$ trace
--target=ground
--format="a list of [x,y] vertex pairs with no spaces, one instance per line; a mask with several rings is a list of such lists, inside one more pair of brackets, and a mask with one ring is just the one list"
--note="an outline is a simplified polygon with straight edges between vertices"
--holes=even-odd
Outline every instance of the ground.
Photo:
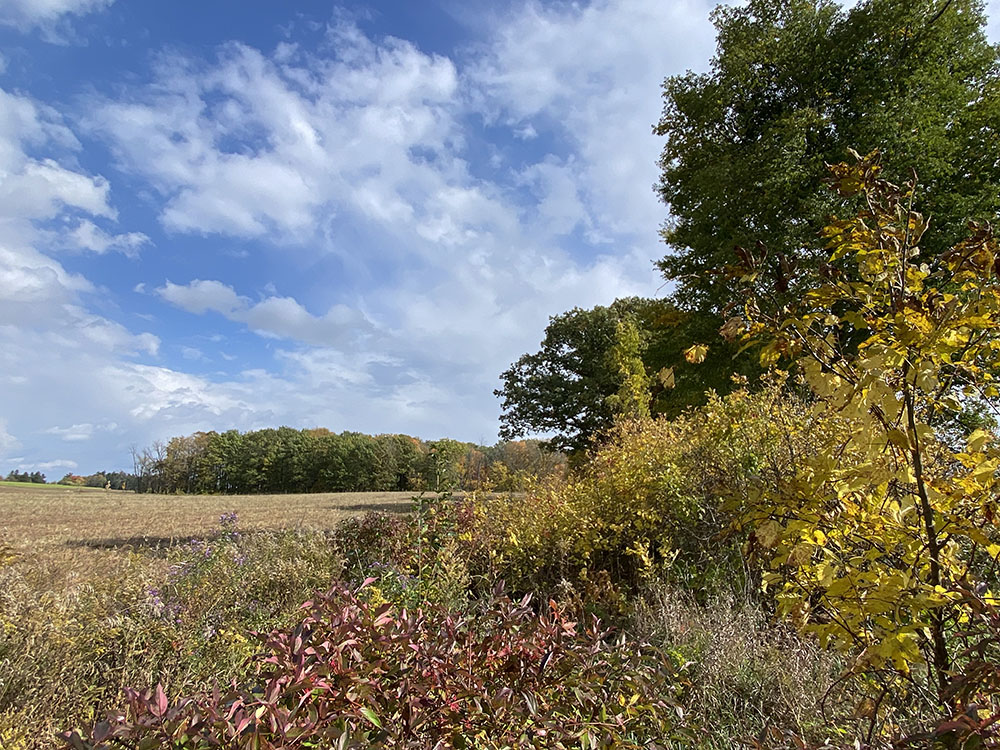
[[5,547],[17,557],[46,563],[71,575],[107,563],[109,557],[136,551],[164,549],[172,543],[206,535],[218,522],[222,513],[237,512],[241,529],[310,527],[333,528],[341,519],[373,510],[403,513],[410,509],[413,492],[328,493],[238,496],[172,495],[152,495],[90,488],[4,483],[0,485],[0,555]]

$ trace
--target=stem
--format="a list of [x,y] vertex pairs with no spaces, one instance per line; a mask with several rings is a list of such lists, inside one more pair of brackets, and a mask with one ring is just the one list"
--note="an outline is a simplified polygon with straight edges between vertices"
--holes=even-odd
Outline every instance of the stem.
[[[908,379],[909,363],[904,365],[903,378],[903,389],[908,429],[911,446],[911,458],[917,491],[924,523],[928,554],[930,559],[929,582],[933,587],[941,586],[941,566],[940,562],[941,548],[934,522],[934,512],[928,497],[919,441],[917,433],[913,390]],[[944,619],[940,610],[931,610],[930,615],[930,624],[933,665],[937,678],[939,693],[942,697],[950,682],[950,662],[944,630]]]

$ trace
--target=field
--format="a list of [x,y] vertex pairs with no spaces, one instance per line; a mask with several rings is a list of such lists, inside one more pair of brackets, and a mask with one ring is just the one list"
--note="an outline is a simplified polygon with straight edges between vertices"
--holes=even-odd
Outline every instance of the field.
[[[290,615],[315,590],[325,588],[342,568],[341,557],[330,548],[325,533],[345,519],[376,509],[397,516],[410,511],[412,493],[354,493],[253,496],[155,496],[98,489],[7,483],[0,485],[0,748],[20,750],[53,747],[55,731],[97,720],[122,701],[121,688],[167,680],[180,689],[212,676],[223,677],[237,673],[251,646],[204,634],[211,628],[239,633],[255,628],[270,629]],[[181,616],[168,622],[156,607],[167,590],[185,608]],[[220,540],[220,516],[237,513],[239,534]],[[184,577],[171,577],[178,565],[187,566]],[[211,557],[204,546],[194,540],[212,539]]]
[[412,495],[408,492],[343,493],[288,495],[221,496],[144,495],[98,489],[10,483],[0,483],[0,537],[17,550],[76,548],[107,550],[130,548],[137,550],[160,547],[207,533],[224,513],[236,511],[243,529],[267,529],[305,527],[330,528],[344,518],[371,510],[401,513],[409,511]]

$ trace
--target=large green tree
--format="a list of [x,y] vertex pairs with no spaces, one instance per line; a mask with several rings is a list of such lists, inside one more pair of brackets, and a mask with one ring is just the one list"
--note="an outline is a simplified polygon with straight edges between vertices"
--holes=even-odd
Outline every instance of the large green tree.
[[706,389],[726,392],[731,387],[730,374],[735,370],[751,373],[758,370],[753,355],[735,358],[736,348],[717,344],[709,349],[705,363],[697,368],[685,360],[684,351],[695,342],[716,342],[720,318],[683,312],[668,300],[630,297],[590,309],[577,308],[551,318],[538,352],[523,355],[501,375],[503,386],[494,393],[502,398],[501,436],[505,441],[532,434],[550,435],[549,446],[569,453],[587,449],[593,438],[612,426],[624,378],[621,360],[620,324],[634,325],[640,336],[639,348],[646,375],[652,382],[649,405],[651,413],[672,415],[689,406],[703,402]]
[[791,266],[823,261],[814,239],[834,207],[834,197],[824,185],[825,164],[847,160],[850,149],[882,151],[889,179],[904,180],[917,168],[920,176],[918,201],[932,218],[936,231],[921,250],[935,256],[961,239],[967,219],[995,219],[1000,207],[1000,69],[997,49],[986,42],[983,4],[977,0],[863,0],[848,11],[832,0],[751,0],[742,7],[719,7],[712,16],[717,29],[717,51],[708,73],[672,76],[664,82],[664,110],[655,131],[665,137],[658,193],[671,212],[661,234],[672,251],[658,264],[667,278],[677,283],[676,300],[689,309],[718,311],[735,293],[736,245],[759,260],[767,251],[769,271],[759,279],[790,299],[798,290],[787,287]]

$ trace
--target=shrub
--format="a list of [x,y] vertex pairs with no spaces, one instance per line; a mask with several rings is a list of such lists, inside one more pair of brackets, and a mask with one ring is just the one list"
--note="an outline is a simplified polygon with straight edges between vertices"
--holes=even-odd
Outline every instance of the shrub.
[[349,563],[345,579],[357,585],[369,578],[374,583],[366,588],[365,597],[377,603],[388,601],[411,607],[430,602],[461,608],[470,594],[471,582],[465,552],[457,542],[460,529],[468,526],[474,501],[457,500],[446,494],[414,497],[414,512],[405,519],[376,512],[342,522],[333,532],[333,541]]
[[97,750],[114,747],[255,748],[547,747],[664,747],[673,740],[691,739],[672,725],[677,720],[676,701],[683,687],[676,665],[660,651],[599,630],[595,622],[587,629],[565,619],[552,602],[543,614],[536,614],[527,598],[518,604],[498,596],[470,616],[455,615],[442,608],[406,610],[387,603],[377,607],[341,586],[307,604],[299,625],[261,637],[266,651],[253,662],[258,674],[250,687],[235,685],[224,694],[218,690],[171,702],[162,688],[143,692],[129,691],[128,711],[100,724],[86,735],[66,733],[67,744],[78,750]]
[[777,480],[801,454],[808,451],[817,427],[807,405],[777,376],[756,393],[743,388],[723,398],[712,395],[707,404],[673,421],[644,419],[621,423],[578,475],[564,483],[540,488],[526,495],[486,501],[477,507],[475,529],[465,535],[472,562],[521,591],[553,591],[563,580],[577,587],[592,581],[596,571],[606,570],[617,585],[633,592],[645,581],[665,576],[688,589],[706,591],[745,583],[746,576],[738,543],[726,537],[730,519],[722,510],[723,499],[743,493],[750,483],[766,476]]

